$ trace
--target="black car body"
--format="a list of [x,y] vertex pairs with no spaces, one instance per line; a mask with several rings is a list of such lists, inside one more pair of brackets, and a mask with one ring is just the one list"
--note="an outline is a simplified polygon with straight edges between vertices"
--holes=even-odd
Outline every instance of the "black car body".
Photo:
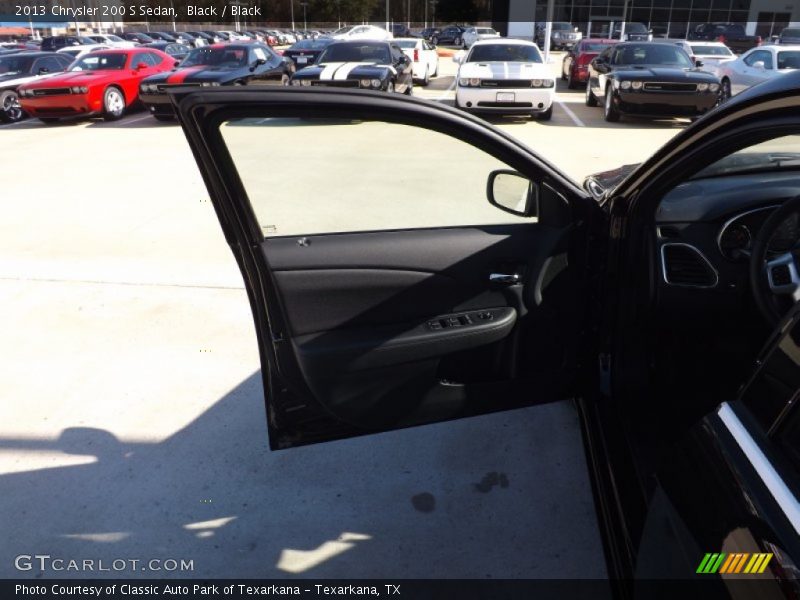
[[[800,287],[795,246],[800,234],[800,180],[796,157],[762,151],[760,168],[728,171],[713,168],[769,143],[800,149],[800,73],[790,73],[740,94],[688,127],[598,199],[513,136],[481,120],[439,104],[381,94],[329,89],[176,91],[174,97],[180,120],[248,293],[260,354],[266,418],[271,449],[277,450],[571,398],[580,424],[613,598],[797,598],[800,553],[800,309],[792,296]],[[328,127],[333,117],[338,129],[329,135],[344,147],[386,128],[395,135],[412,127],[411,144],[427,132],[504,163],[508,168],[489,171],[479,199],[520,219],[502,224],[445,225],[359,230],[363,214],[343,214],[335,191],[312,188],[340,225],[337,230],[267,235],[255,209],[272,219],[274,195],[261,189],[272,174],[258,157],[260,140],[268,148],[270,127]],[[373,210],[387,192],[384,174],[369,172],[371,182],[358,188]],[[561,431],[531,430],[540,440],[549,462]],[[332,160],[303,146],[289,160]],[[600,597],[595,591],[566,593],[562,587],[547,597]],[[405,171],[403,184],[425,185],[429,177]],[[736,245],[747,250],[746,225],[754,235],[749,255],[728,253]],[[532,598],[510,589],[485,597]],[[532,500],[530,511],[553,510],[551,496],[541,505]],[[379,145],[388,173],[399,168]],[[342,173],[339,191],[348,189],[353,171]],[[461,447],[454,447],[441,462],[458,461]],[[225,135],[225,127],[241,123],[236,135]],[[404,208],[391,201],[388,215]],[[291,193],[285,202],[308,200]]]
[[439,36],[441,32],[441,29],[432,27],[428,27],[421,30],[419,36],[423,38],[428,41],[433,43],[433,38]]
[[318,58],[316,63],[297,71],[291,78],[291,86],[317,86],[394,91],[411,95],[413,83],[412,62],[395,43],[363,40],[357,41],[335,42],[329,45]]
[[188,31],[185,33],[204,39],[208,45],[216,43],[217,39],[213,36],[208,33],[201,31]]
[[612,31],[610,38],[613,39],[620,39],[623,41],[652,41],[652,34],[650,31],[644,24],[635,22],[626,22],[624,34],[620,23],[616,23]]
[[301,40],[283,51],[283,57],[290,59],[294,64],[297,71],[314,63],[325,48],[327,48],[334,40],[327,38],[320,38],[316,40]]
[[41,46],[42,51],[54,52],[65,47],[71,46],[96,44],[95,40],[84,36],[52,36],[43,38]]
[[129,41],[137,42],[142,45],[152,43],[155,41],[152,37],[145,33],[141,32],[129,32],[120,34],[120,37]]
[[70,57],[60,53],[35,51],[26,51],[7,55],[0,55],[0,121],[7,122],[15,122],[24,118],[25,114],[20,107],[17,94],[17,88],[21,85],[34,81],[41,77],[64,71],[74,60]]
[[716,106],[719,100],[719,80],[712,74],[699,70],[684,50],[673,44],[662,42],[623,42],[605,50],[590,63],[586,92],[586,106],[596,106],[599,100],[603,102],[606,120],[615,122],[623,114],[651,117],[699,116]]
[[175,58],[175,60],[180,61],[184,59],[193,48],[180,42],[170,42],[159,41],[141,45],[148,47],[158,49]]
[[467,27],[459,26],[450,26],[443,28],[437,33],[434,33],[429,40],[435,45],[452,45],[460,47],[463,45],[463,34]]
[[149,32],[149,36],[155,41],[177,42],[176,38],[170,33],[164,32]]
[[291,71],[288,63],[265,44],[259,43],[248,42],[219,44],[193,49],[179,67],[172,71],[160,73],[144,79],[140,85],[139,99],[155,117],[161,119],[171,119],[174,114],[167,90],[179,86],[195,86],[210,87],[257,84],[264,85],[288,85]]
[[761,36],[753,35],[747,35],[744,26],[738,23],[705,23],[697,26],[688,33],[687,39],[692,40],[701,40],[718,41],[724,43],[733,51],[740,54],[748,50],[761,44],[762,40]]

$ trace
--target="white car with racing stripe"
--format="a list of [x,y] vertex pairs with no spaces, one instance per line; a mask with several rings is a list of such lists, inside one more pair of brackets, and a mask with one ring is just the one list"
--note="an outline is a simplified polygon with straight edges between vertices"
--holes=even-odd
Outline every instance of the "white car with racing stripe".
[[456,106],[470,112],[478,112],[504,114],[528,114],[547,121],[551,118],[555,92],[555,80],[536,45],[528,41],[502,38],[495,40],[483,40],[475,42],[468,52],[462,51],[455,55],[453,60],[460,64],[457,77]]

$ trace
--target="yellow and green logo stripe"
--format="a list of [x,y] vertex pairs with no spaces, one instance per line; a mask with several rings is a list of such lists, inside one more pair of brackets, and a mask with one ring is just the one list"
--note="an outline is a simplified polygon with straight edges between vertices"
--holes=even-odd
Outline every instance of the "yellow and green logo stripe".
[[767,566],[774,554],[770,553],[706,553],[696,571],[699,574],[757,574],[764,573]]

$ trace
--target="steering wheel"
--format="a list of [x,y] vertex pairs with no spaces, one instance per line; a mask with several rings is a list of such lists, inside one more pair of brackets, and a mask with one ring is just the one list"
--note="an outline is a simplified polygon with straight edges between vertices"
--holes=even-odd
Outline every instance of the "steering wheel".
[[800,300],[800,240],[794,240],[790,248],[777,256],[767,257],[771,242],[780,228],[792,217],[800,219],[800,194],[785,202],[765,220],[753,242],[750,261],[750,280],[756,304],[766,319],[773,327],[777,325],[793,303]]

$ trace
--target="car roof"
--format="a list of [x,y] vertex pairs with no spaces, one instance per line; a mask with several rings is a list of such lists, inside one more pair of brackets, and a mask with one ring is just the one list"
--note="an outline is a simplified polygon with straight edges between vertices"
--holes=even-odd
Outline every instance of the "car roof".
[[535,43],[527,40],[523,40],[512,38],[492,38],[494,39],[480,40],[476,41],[472,46],[496,45],[500,44],[505,45],[513,45],[530,46],[538,48]]

